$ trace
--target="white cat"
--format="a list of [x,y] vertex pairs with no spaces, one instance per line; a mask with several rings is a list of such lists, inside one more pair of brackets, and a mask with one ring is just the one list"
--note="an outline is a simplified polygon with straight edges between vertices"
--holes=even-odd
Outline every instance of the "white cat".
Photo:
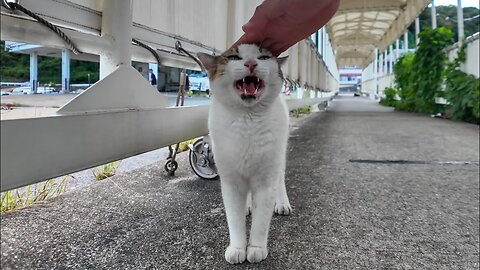
[[[283,80],[283,76],[280,67],[285,58],[277,59],[268,51],[251,44],[244,44],[228,50],[218,57],[200,53],[198,57],[208,71],[213,97],[209,114],[209,129],[213,142],[213,151],[220,178],[230,237],[230,244],[225,252],[225,259],[231,264],[242,263],[246,259],[251,263],[263,261],[268,255],[267,244],[268,233],[273,212],[283,215],[289,215],[292,211],[286,192],[284,176],[288,135],[289,116],[286,104],[280,96]],[[252,221],[249,241],[247,246],[245,213],[252,212]]]

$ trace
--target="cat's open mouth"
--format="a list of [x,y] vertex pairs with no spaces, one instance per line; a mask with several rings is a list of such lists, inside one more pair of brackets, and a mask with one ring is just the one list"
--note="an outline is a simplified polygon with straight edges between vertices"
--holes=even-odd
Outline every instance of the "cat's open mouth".
[[235,81],[235,87],[240,93],[241,98],[245,100],[248,99],[257,99],[259,96],[264,87],[264,81],[255,76],[247,76],[243,78],[243,79]]

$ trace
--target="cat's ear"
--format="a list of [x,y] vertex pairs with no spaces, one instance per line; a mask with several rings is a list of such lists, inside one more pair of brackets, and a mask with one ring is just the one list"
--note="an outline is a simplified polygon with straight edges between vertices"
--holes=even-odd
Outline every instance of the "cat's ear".
[[278,56],[277,61],[279,65],[279,66],[283,66],[286,62],[288,58],[288,56],[283,56],[285,57],[279,57]]
[[214,74],[217,66],[217,58],[216,56],[212,56],[208,54],[199,52],[201,53],[197,53],[197,56],[200,61],[209,74]]

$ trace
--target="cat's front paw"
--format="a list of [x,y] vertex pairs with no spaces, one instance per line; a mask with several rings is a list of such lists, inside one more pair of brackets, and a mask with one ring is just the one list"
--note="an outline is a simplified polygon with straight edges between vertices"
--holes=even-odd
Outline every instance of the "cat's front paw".
[[246,253],[245,249],[228,246],[225,252],[225,258],[228,263],[233,264],[237,264],[242,263],[245,261],[246,257]]
[[268,253],[268,251],[266,247],[248,246],[247,249],[247,260],[251,263],[255,263],[259,262],[263,260],[267,257]]
[[274,212],[275,213],[279,215],[290,215],[292,213],[292,209],[289,203],[285,203],[281,204],[280,203],[276,203],[275,205]]

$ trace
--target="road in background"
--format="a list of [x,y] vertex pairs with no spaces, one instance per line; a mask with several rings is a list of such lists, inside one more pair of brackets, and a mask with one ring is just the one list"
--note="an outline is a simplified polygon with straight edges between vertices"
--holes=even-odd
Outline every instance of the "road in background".
[[[1,97],[1,104],[3,105],[7,103],[12,103],[16,106],[11,110],[1,110],[1,120],[17,119],[22,118],[42,117],[53,116],[58,109],[79,94],[36,94],[34,95],[9,95]],[[186,96],[185,98],[184,105],[186,106],[205,105],[210,103],[210,98],[206,96],[194,96],[190,97]],[[173,93],[159,93],[166,96],[171,106],[175,106],[177,95]]]

